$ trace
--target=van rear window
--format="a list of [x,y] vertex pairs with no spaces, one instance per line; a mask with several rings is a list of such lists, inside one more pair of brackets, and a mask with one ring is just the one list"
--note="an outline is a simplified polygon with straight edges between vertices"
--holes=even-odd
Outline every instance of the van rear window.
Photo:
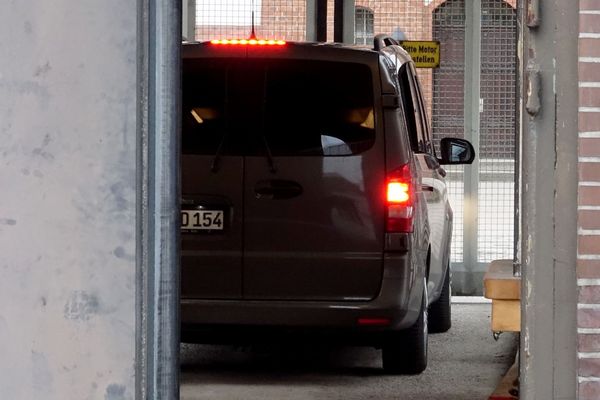
[[368,66],[361,64],[308,60],[203,59],[199,60],[184,60],[183,71],[182,149],[184,154],[263,155],[268,151],[275,155],[312,156],[316,155],[339,156],[358,154],[370,148],[375,140],[372,76]]

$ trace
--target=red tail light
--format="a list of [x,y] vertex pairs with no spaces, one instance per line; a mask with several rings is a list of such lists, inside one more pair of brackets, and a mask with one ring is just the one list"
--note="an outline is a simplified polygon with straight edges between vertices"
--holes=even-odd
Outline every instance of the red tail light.
[[358,325],[365,326],[389,326],[391,322],[392,321],[388,318],[368,317],[363,317],[358,319]]
[[401,167],[389,173],[387,177],[386,200],[387,204],[386,217],[386,232],[391,233],[408,233],[413,231],[414,199],[414,187],[409,165],[406,164]]

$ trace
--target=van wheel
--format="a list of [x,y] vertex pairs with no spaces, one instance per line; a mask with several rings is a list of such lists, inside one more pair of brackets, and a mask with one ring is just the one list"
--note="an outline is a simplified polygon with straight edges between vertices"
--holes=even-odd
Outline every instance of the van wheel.
[[447,332],[451,326],[451,297],[450,274],[449,265],[448,267],[439,299],[429,306],[429,332],[434,333],[440,333]]
[[382,348],[382,360],[384,370],[388,373],[414,375],[422,372],[427,368],[428,348],[428,319],[426,290],[424,288],[420,316],[412,327],[402,331],[392,333],[385,341]]

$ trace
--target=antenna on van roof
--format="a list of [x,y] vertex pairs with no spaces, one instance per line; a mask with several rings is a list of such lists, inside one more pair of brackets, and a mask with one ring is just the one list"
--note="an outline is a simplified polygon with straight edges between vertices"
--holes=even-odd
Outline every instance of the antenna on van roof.
[[249,39],[256,39],[255,28],[255,4],[254,0],[252,0],[251,8],[252,6],[251,13],[251,33]]

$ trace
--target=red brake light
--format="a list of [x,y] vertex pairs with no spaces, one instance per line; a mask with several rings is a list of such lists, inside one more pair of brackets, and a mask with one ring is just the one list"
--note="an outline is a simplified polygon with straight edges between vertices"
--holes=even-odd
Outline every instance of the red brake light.
[[409,164],[406,164],[401,167],[388,173],[387,179],[386,198],[387,202],[386,219],[386,232],[393,233],[408,233],[413,231],[414,199],[414,188]]
[[214,39],[216,40],[211,40],[210,44],[217,45],[246,45],[257,46],[255,45],[262,46],[284,46],[287,42],[282,40],[277,40],[269,39],[271,40],[257,39]]
[[387,199],[388,203],[407,203],[410,199],[410,195],[409,190],[410,186],[408,183],[395,181],[389,181],[387,187]]

